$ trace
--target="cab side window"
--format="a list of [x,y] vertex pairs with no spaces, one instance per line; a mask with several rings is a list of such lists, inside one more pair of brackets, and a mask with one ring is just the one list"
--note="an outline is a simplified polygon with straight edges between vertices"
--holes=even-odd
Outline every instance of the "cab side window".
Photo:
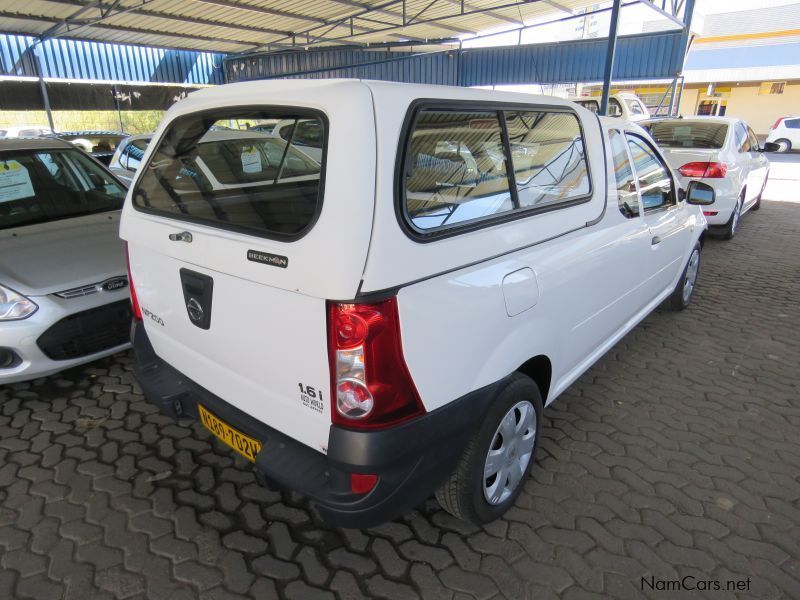
[[609,134],[618,201],[618,207],[623,216],[627,218],[634,218],[640,215],[638,195],[635,178],[623,137],[617,130],[611,130]]
[[677,204],[669,170],[659,157],[641,137],[631,134],[627,134],[628,143],[635,168],[643,207],[646,212],[668,207]]

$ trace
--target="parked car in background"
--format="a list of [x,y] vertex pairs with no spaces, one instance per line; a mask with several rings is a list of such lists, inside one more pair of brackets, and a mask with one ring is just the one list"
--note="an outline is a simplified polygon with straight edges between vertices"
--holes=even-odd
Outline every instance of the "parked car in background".
[[800,149],[800,116],[789,116],[778,118],[772,127],[766,139],[767,142],[773,143],[777,145],[776,152],[785,152]]
[[74,131],[70,132],[61,132],[55,135],[59,138],[69,142],[85,151],[104,164],[108,165],[120,142],[128,136],[124,132],[106,131]]
[[34,139],[0,140],[0,385],[45,376],[119,351],[129,344],[130,313],[123,246],[118,238],[119,213],[125,194],[125,187],[99,163],[64,140]]
[[109,163],[109,169],[119,178],[127,184],[131,182],[140,165],[142,159],[149,143],[152,138],[152,134],[141,134],[127,137],[121,141]]
[[17,126],[4,127],[0,132],[0,137],[5,138],[26,138],[46,136],[52,135],[52,131],[49,126],[43,125],[15,125]]
[[714,187],[716,200],[714,206],[706,209],[704,214],[713,231],[728,239],[734,237],[742,217],[747,211],[760,209],[761,196],[767,181],[770,165],[752,129],[742,120],[729,117],[692,117],[655,119],[640,123],[650,134],[659,146],[670,165],[680,177],[681,184],[686,185],[690,179],[701,180]]
[[[635,122],[648,118],[651,116],[649,111],[645,104],[634,93],[620,93],[612,94],[609,98],[608,116],[613,117],[618,117],[628,121]],[[595,113],[600,112],[601,100],[599,96],[568,97],[570,101],[574,102]]]
[[[348,80],[251,82],[200,90],[174,105],[157,131],[124,207],[120,233],[128,246],[137,377],[147,399],[173,418],[193,418],[254,464],[261,478],[311,497],[327,521],[350,527],[367,527],[393,518],[435,494],[444,508],[456,516],[481,523],[497,518],[514,503],[534,462],[544,408],[654,308],[666,300],[675,311],[687,307],[694,292],[707,221],[695,203],[713,203],[713,188],[696,181],[682,190],[654,143],[641,128],[617,119],[600,118],[562,99],[482,90]],[[235,116],[248,121],[300,119],[317,133],[323,161],[312,161],[303,149],[269,134],[215,129]]]
[[313,119],[282,119],[278,121],[270,119],[260,121],[255,125],[249,126],[249,130],[272,134],[286,140],[291,138],[292,146],[300,150],[319,163],[322,159],[322,146],[323,132],[319,123]]

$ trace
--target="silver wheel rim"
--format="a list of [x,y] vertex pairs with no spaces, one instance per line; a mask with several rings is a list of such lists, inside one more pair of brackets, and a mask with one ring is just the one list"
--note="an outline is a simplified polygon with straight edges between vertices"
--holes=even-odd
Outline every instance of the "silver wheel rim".
[[737,230],[740,213],[740,204],[738,201],[734,209],[733,218],[731,229],[732,234]]
[[688,302],[692,295],[696,280],[699,268],[699,252],[696,248],[692,254],[688,263],[683,288],[683,299],[684,303]]
[[784,152],[788,150],[788,143],[784,141],[777,142],[779,149],[780,152]]
[[528,401],[520,401],[510,408],[501,421],[492,438],[484,465],[484,497],[489,504],[496,505],[500,504],[509,498],[519,486],[530,461],[535,443],[537,420],[534,406]]

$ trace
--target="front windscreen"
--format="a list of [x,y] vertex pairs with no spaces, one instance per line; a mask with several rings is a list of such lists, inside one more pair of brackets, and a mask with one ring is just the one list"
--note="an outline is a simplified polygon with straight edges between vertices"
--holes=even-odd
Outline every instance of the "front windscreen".
[[[320,204],[324,160],[323,152],[326,129],[323,118],[315,113],[286,109],[264,110],[217,111],[194,114],[176,119],[158,143],[138,182],[133,195],[134,205],[139,209],[170,217],[268,237],[295,236],[305,231],[313,222]],[[297,140],[309,131],[318,131],[321,139],[319,152],[311,152]],[[275,123],[281,124],[280,134],[275,131]]]
[[717,122],[703,122],[679,120],[675,121],[656,121],[645,126],[655,141],[662,147],[672,148],[720,149],[724,144],[728,129],[728,124]]
[[60,150],[25,150],[0,152],[0,229],[14,227],[120,209],[125,195],[125,190],[108,172],[78,150]]

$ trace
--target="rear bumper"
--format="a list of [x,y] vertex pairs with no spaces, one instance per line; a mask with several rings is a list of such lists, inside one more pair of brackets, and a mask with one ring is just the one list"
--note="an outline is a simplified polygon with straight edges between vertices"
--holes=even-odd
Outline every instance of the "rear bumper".
[[[262,442],[263,447],[256,459],[255,468],[261,481],[296,491],[308,497],[316,504],[323,519],[331,525],[355,528],[371,527],[392,519],[413,508],[428,498],[453,470],[471,436],[477,429],[490,403],[505,381],[501,381],[471,393],[441,408],[400,426],[378,431],[355,431],[336,426],[330,428],[327,456],[266,425],[221,399],[184,376],[156,355],[141,323],[134,323],[132,335],[136,359],[136,376],[146,397],[164,413],[174,418],[198,419],[197,403],[201,404],[232,426]],[[377,485],[367,494],[357,495],[350,491],[350,473],[365,473],[378,475]]]

